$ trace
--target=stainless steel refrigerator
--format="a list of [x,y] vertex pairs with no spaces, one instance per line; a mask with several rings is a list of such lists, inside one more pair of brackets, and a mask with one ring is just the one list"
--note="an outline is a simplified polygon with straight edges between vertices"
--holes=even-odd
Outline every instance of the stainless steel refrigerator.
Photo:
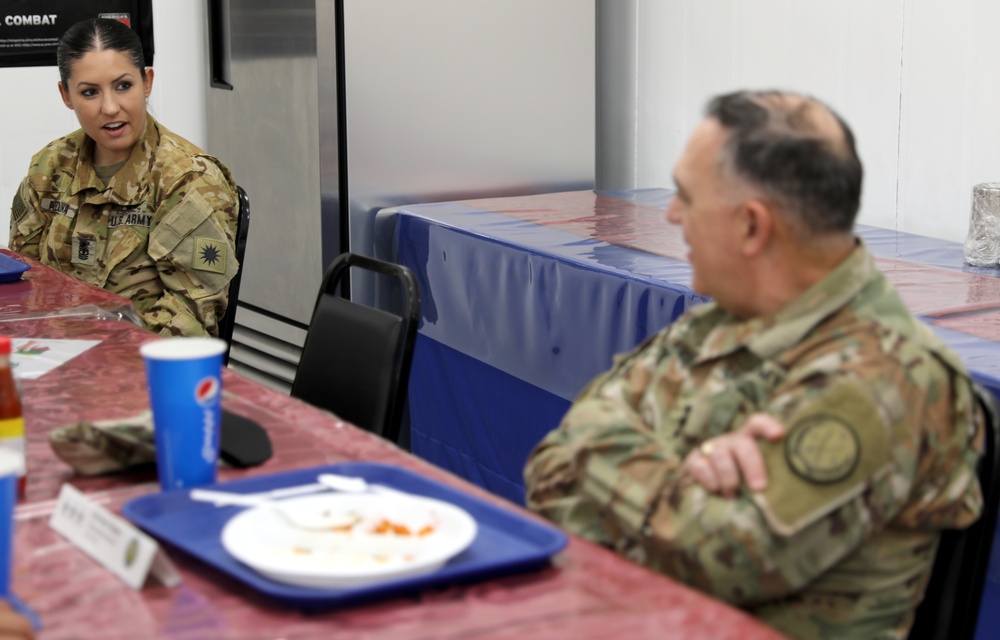
[[[251,221],[230,366],[269,385],[288,390],[324,269],[335,256],[347,249],[373,256],[378,241],[372,228],[377,211],[402,204],[593,188],[594,179],[595,7],[591,0],[211,0],[206,7],[210,34],[208,70],[208,150],[226,161],[251,199]],[[362,281],[352,287],[353,298],[371,297],[370,285]]]

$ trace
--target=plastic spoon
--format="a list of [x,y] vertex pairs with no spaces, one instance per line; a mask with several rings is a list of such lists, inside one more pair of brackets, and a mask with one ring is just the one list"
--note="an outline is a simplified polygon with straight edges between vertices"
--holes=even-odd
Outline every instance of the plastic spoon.
[[322,530],[353,525],[356,521],[356,516],[344,513],[338,513],[324,509],[290,509],[283,502],[251,495],[194,489],[190,493],[191,500],[213,503],[217,506],[235,506],[264,507],[272,509],[277,512],[290,524],[298,528],[309,530]]
[[382,485],[370,484],[363,478],[329,473],[319,474],[317,479],[319,483],[331,489],[347,493],[362,493],[369,492],[387,495],[392,495],[416,499],[420,497],[408,493],[390,488]]
[[364,478],[325,473],[317,477],[318,482],[328,488],[347,493],[363,493],[369,491],[370,487]]

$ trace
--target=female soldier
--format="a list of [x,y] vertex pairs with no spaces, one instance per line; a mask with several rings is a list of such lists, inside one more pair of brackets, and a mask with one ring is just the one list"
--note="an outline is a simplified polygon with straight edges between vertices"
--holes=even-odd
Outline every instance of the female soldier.
[[85,281],[129,298],[149,330],[165,335],[218,335],[218,324],[227,307],[228,285],[238,268],[233,249],[238,208],[235,183],[229,170],[218,160],[160,125],[145,109],[152,88],[153,68],[145,69],[141,41],[131,29],[116,20],[90,19],[71,26],[58,43],[59,92],[66,106],[74,111],[82,129],[51,143],[34,156],[12,205],[10,248]]

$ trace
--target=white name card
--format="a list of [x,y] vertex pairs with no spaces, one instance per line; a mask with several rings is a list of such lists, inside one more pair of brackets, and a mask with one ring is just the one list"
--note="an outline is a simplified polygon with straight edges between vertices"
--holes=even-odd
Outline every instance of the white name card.
[[180,575],[155,540],[121,517],[94,502],[67,483],[62,486],[50,524],[52,528],[115,574],[135,590],[141,589],[148,576],[152,575],[168,588],[181,583]]

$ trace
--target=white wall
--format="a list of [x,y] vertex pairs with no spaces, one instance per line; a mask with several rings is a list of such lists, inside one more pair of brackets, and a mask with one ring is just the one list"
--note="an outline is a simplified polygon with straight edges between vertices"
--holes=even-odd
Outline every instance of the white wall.
[[633,187],[670,187],[672,167],[709,96],[739,88],[784,88],[810,93],[837,109],[854,129],[866,174],[860,222],[958,241],[964,240],[967,231],[972,187],[979,182],[1000,181],[1000,83],[996,82],[995,62],[1000,59],[1000,39],[994,36],[1000,20],[1000,4],[994,0],[884,0],[636,0],[640,22],[638,50],[645,62],[640,71],[641,99],[637,114],[641,153]]
[[[643,28],[639,49],[645,61],[639,68],[641,157],[635,187],[670,187],[672,167],[709,96],[726,90],[748,87],[777,87],[809,92],[833,105],[854,128],[866,170],[861,222],[959,241],[965,239],[972,185],[1000,179],[1000,86],[991,67],[1000,57],[1000,39],[993,36],[1000,19],[1000,4],[994,0],[807,0],[636,0]],[[201,0],[154,0],[156,81],[150,103],[153,113],[171,129],[202,145],[205,141],[205,8]],[[0,211],[6,211],[32,154],[49,141],[77,127],[75,117],[58,99],[56,68],[0,69],[0,83],[9,89],[0,103]],[[7,215],[0,215],[0,242],[7,240]]]
[[[164,125],[195,143],[204,146],[206,135],[205,99],[206,85],[205,3],[200,0],[153,0],[154,17],[155,69],[154,88],[149,101],[150,110]],[[31,156],[47,143],[80,127],[73,113],[64,106],[58,94],[58,70],[53,67],[0,68],[0,85],[6,88],[4,100],[0,100],[0,243],[6,245],[9,235],[8,223],[10,206],[15,192],[27,169]]]

